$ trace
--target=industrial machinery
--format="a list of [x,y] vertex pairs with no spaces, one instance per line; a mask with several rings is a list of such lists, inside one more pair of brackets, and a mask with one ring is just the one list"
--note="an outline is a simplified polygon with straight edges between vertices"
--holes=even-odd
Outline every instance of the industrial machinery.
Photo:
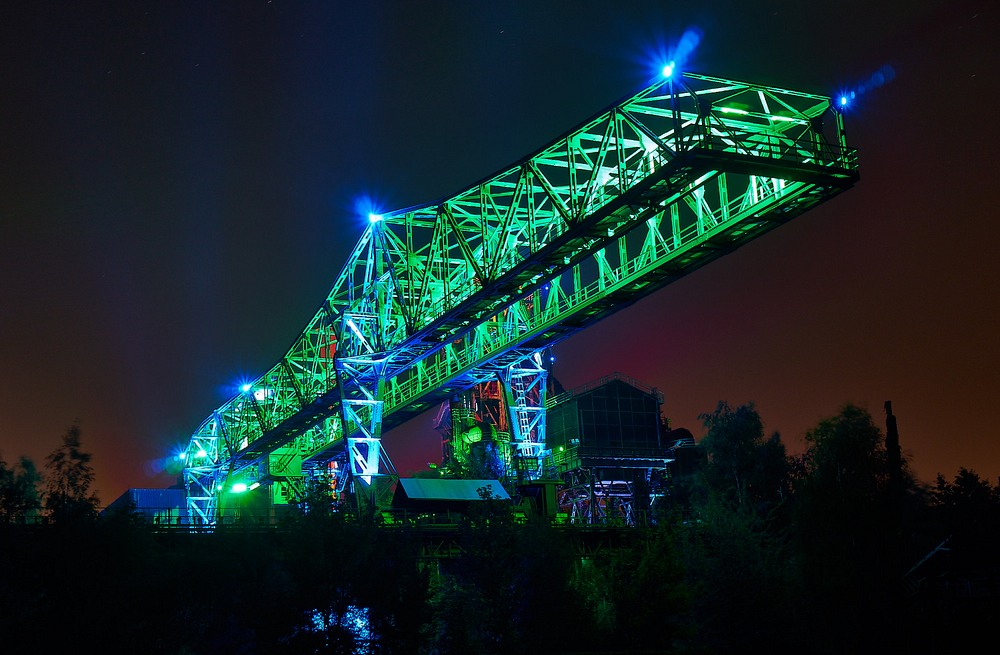
[[634,526],[655,520],[656,501],[664,498],[677,437],[669,428],[661,410],[663,397],[660,392],[620,373],[615,373],[552,398],[547,411],[548,445],[552,454],[550,478],[559,479],[558,508],[568,523]]
[[205,418],[194,432],[184,453],[188,509],[193,523],[214,524],[237,493],[250,491],[278,504],[297,498],[311,479],[323,479],[339,493],[369,491],[391,468],[381,446],[381,433],[483,382],[495,382],[505,399],[507,436],[497,439],[501,465],[514,466],[525,480],[543,476],[546,446],[544,349],[851,187],[858,179],[856,151],[846,144],[842,115],[828,97],[668,69],[648,86],[595,115],[522,160],[447,197],[422,205],[371,216],[331,291],[290,348],[269,369]]

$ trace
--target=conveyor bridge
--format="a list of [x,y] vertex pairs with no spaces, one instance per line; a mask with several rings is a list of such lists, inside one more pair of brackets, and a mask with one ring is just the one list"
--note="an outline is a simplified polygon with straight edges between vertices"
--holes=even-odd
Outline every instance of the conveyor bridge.
[[661,78],[581,124],[528,157],[445,198],[426,204],[372,216],[328,295],[289,349],[271,368],[206,417],[192,435],[184,455],[189,510],[193,521],[211,524],[229,491],[267,485],[277,495],[295,496],[310,471],[322,469],[344,485],[382,475],[389,464],[380,444],[381,433],[482,381],[501,379],[511,415],[511,453],[526,462],[544,454],[544,349],[851,187],[858,179],[857,152],[846,144],[842,117],[828,97],[690,73]]

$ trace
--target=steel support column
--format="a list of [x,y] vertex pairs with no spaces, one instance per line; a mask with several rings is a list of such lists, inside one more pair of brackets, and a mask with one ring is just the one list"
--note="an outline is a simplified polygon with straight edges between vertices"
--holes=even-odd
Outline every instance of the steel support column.
[[541,476],[542,456],[545,446],[545,403],[547,372],[544,366],[541,351],[536,351],[503,369],[500,374],[509,414],[512,454],[515,468],[519,478],[523,475],[532,480]]

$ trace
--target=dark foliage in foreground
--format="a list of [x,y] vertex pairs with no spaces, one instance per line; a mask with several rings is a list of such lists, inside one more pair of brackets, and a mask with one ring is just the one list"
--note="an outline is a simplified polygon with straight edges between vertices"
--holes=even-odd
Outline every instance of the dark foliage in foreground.
[[[1000,538],[1000,490],[967,469],[924,490],[886,450],[884,438],[865,409],[849,406],[808,433],[805,454],[787,458],[779,435],[766,436],[754,407],[721,405],[704,419],[706,466],[675,487],[684,491],[657,512],[660,522],[651,528],[561,528],[537,517],[517,522],[510,506],[487,496],[451,529],[376,525],[375,515],[332,512],[322,497],[310,497],[309,510],[269,528],[239,524],[211,533],[158,531],[129,512],[93,518],[86,482],[60,490],[79,510],[43,525],[17,524],[8,510],[0,524],[0,623],[5,652],[202,653],[568,653],[831,653],[902,652],[940,654],[970,651],[1000,619],[1000,569],[995,554]],[[25,486],[36,474],[22,463],[16,468],[0,467],[11,502],[36,509],[40,504]],[[87,472],[88,459],[72,438],[62,446],[70,466],[62,479]]]

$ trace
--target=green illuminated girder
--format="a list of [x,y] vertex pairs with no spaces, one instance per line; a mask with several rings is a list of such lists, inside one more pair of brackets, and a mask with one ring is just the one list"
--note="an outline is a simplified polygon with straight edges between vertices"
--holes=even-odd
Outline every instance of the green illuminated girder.
[[345,340],[343,317],[349,314],[375,316],[370,357],[378,360],[383,384],[382,419],[389,428],[473,384],[495,378],[498,371],[727,252],[857,182],[856,152],[845,144],[842,121],[826,97],[693,74],[658,81],[578,127],[530,157],[454,195],[431,204],[385,214],[366,229],[324,303],[283,358],[244,392],[217,409],[192,437],[189,457],[201,433],[212,433],[219,441],[216,475],[267,475],[260,465],[274,448],[295,443],[307,461],[329,458],[358,427],[340,416],[343,376],[337,376],[337,344]]

